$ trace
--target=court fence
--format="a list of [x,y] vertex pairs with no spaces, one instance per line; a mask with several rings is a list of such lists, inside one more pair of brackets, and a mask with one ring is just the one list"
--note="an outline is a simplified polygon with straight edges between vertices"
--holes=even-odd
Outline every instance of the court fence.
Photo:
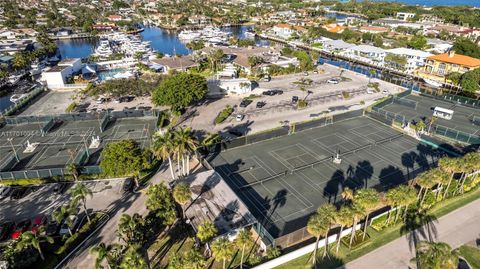
[[[69,173],[63,168],[49,168],[47,169],[37,169],[17,171],[0,172],[0,180],[10,180],[27,179],[50,178],[59,177],[63,177]],[[99,166],[85,166],[81,168],[81,174],[100,174],[101,170]]]
[[453,103],[460,104],[471,107],[476,108],[480,108],[480,99],[475,99],[463,96],[453,94],[449,93],[444,93],[441,91],[428,91],[424,89],[420,89],[420,90],[416,92],[426,96],[441,100],[449,101]]
[[53,115],[38,115],[24,116],[6,117],[3,119],[5,124],[10,125],[15,125],[37,123],[41,123],[48,122],[52,120],[57,121],[73,121],[92,120],[96,120],[101,121],[104,117],[117,118],[142,117],[157,117],[161,113],[156,110],[124,110],[122,111],[99,112],[91,113],[85,112],[73,113],[69,113]]
[[239,137],[238,138],[222,141],[216,144],[205,147],[200,151],[204,154],[207,154],[234,148],[280,137],[295,133],[296,132],[324,126],[350,119],[363,116],[363,109],[343,113],[316,119],[309,121],[297,123],[293,123],[290,125],[286,125],[267,131]]

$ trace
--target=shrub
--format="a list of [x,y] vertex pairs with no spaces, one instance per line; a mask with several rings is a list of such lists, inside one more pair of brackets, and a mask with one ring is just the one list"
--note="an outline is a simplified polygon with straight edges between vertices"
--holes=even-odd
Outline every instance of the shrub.
[[[370,226],[375,230],[377,231],[381,231],[382,230],[388,226],[387,222],[388,216],[388,214],[386,214],[373,220],[372,221]],[[393,223],[393,220],[394,216],[390,217],[392,218],[391,220]],[[389,214],[393,214],[396,212],[394,211]]]
[[344,91],[342,91],[342,95],[344,99],[349,99],[350,98],[350,94],[348,92]]
[[75,102],[73,102],[69,104],[65,110],[67,112],[71,112],[77,107],[77,103]]
[[365,101],[363,100],[361,100],[360,103],[361,105],[365,105]]
[[225,121],[233,112],[233,108],[228,105],[227,105],[218,115],[215,119],[215,124],[219,124]]
[[268,248],[266,252],[268,259],[273,259],[280,256],[281,255],[281,251],[279,247],[275,247],[271,246],[273,247]]
[[262,257],[259,255],[255,253],[251,254],[248,258],[247,263],[251,266],[257,265],[258,264],[262,262]]
[[307,101],[303,100],[299,100],[297,106],[300,110],[301,109],[306,108],[308,104]]
[[367,86],[374,89],[376,92],[380,92],[380,90],[379,86],[380,86],[378,82],[373,82],[375,83],[369,83]]

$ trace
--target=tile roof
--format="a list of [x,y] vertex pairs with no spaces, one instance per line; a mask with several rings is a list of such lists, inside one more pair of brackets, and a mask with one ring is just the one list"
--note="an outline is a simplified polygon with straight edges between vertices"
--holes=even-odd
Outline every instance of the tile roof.
[[443,62],[451,63],[471,67],[480,67],[480,59],[458,54],[449,55],[448,53],[443,53],[445,54],[441,54],[428,57],[427,59],[432,60]]

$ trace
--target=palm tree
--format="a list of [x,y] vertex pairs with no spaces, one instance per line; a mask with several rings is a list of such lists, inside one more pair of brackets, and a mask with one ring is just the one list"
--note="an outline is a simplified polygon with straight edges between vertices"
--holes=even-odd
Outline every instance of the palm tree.
[[421,187],[420,188],[418,195],[419,202],[419,206],[421,207],[423,203],[428,191],[436,185],[436,180],[432,177],[432,173],[430,169],[429,171],[419,174],[416,179],[416,184]]
[[140,246],[138,245],[131,245],[127,250],[121,262],[120,267],[122,269],[133,269],[131,268],[140,269],[145,269],[149,268],[141,253],[140,252]]
[[184,176],[189,174],[189,160],[191,155],[196,151],[198,144],[198,140],[194,137],[190,128],[180,128],[174,132],[174,140],[176,141],[177,149],[180,155],[179,157],[182,159],[183,166],[182,168]]
[[90,224],[90,218],[87,209],[86,205],[86,201],[87,197],[91,197],[94,195],[93,194],[92,190],[87,187],[83,184],[78,182],[75,186],[68,190],[72,197],[73,201],[82,201],[82,205],[88,221]]
[[362,240],[362,241],[365,240],[366,233],[366,229],[368,225],[368,220],[370,212],[379,206],[380,202],[380,196],[378,192],[374,189],[372,188],[368,188],[366,189],[362,189],[358,191],[355,195],[354,200],[361,208],[363,208],[366,216],[365,220],[364,229]]
[[352,243],[356,236],[356,227],[359,220],[364,217],[365,212],[364,208],[362,208],[359,204],[355,203],[354,203],[351,208],[352,210],[352,218],[353,222],[351,235],[350,237],[349,248],[351,248]]
[[454,158],[446,157],[442,157],[444,158],[439,159],[438,164],[439,168],[443,171],[450,174],[450,178],[443,194],[443,198],[444,200],[447,196],[450,188],[451,182],[453,181],[455,173],[457,172],[459,168],[459,164],[458,159]]
[[240,269],[244,268],[243,267],[244,259],[244,255],[246,247],[250,244],[253,243],[251,231],[246,229],[242,229],[238,234],[235,240],[237,247],[241,248],[242,251],[241,254]]
[[227,268],[226,267],[226,260],[231,258],[235,252],[235,248],[234,250],[233,245],[226,237],[222,237],[217,240],[215,240],[212,244],[212,249],[213,255],[215,258],[223,261],[223,269]]
[[439,169],[433,169],[431,170],[430,171],[430,176],[431,176],[433,181],[437,184],[438,188],[437,186],[436,200],[437,200],[443,195],[441,195],[445,185],[447,185],[449,181],[447,174]]
[[[52,216],[55,221],[59,224],[60,224],[71,215],[75,213],[74,207],[72,206],[62,206],[57,210],[52,213]],[[70,228],[68,230],[70,234],[70,236],[72,236],[72,232]]]
[[404,185],[401,185],[397,187],[397,192],[399,204],[398,203],[399,208],[396,215],[395,222],[397,221],[398,213],[399,213],[401,208],[405,207],[403,214],[403,217],[405,220],[407,212],[409,206],[417,201],[417,195],[416,190],[412,187]]
[[197,237],[204,243],[206,243],[212,239],[216,236],[218,232],[216,228],[213,223],[209,221],[206,221],[202,223],[197,227]]
[[21,250],[25,248],[32,247],[36,249],[39,253],[42,260],[45,260],[43,253],[41,249],[40,242],[44,240],[51,244],[54,242],[53,238],[49,237],[50,236],[43,235],[39,232],[34,233],[30,231],[25,231],[27,232],[22,233],[18,242],[17,243],[16,248],[17,250]]
[[74,163],[70,163],[65,166],[65,172],[68,174],[72,175],[74,179],[74,181],[76,181],[78,180],[79,172],[78,166]]
[[341,194],[343,201],[344,199],[344,204],[349,201],[351,201],[353,198],[354,194],[353,190],[347,187],[345,187],[342,192]]
[[182,215],[185,219],[185,206],[187,202],[191,200],[192,195],[190,190],[188,184],[182,182],[176,185],[173,190],[173,196],[176,202],[181,205],[182,209]]
[[[480,153],[478,152],[472,152],[465,154],[461,159],[462,167],[464,172],[465,171],[464,175],[463,175],[460,183],[454,194],[455,195],[458,193],[463,193],[464,191],[464,185],[466,180],[469,175],[470,174],[474,173],[480,170]],[[477,174],[475,174],[476,178]]]
[[166,132],[165,134],[156,133],[153,138],[152,149],[154,155],[157,159],[161,159],[163,160],[168,159],[170,171],[171,173],[172,179],[176,179],[175,174],[173,169],[172,158],[174,150],[173,141],[173,137],[171,133],[170,132]]
[[338,253],[341,241],[341,235],[343,231],[344,228],[347,227],[351,226],[353,223],[353,213],[351,207],[347,206],[348,207],[342,207],[335,215],[335,223],[340,225],[340,232],[338,233],[336,249],[336,253]]
[[121,238],[127,243],[142,243],[144,238],[144,234],[143,229],[145,221],[140,214],[136,213],[131,216],[127,214],[122,214],[119,221],[118,228],[118,233]]
[[107,267],[110,268],[110,265],[108,261],[109,258],[110,246],[108,246],[104,243],[100,243],[100,244],[93,246],[90,250],[91,254],[96,253],[95,268],[103,268],[102,264],[103,260],[107,260]]
[[185,268],[198,269],[206,268],[205,267],[207,262],[206,262],[204,257],[198,250],[194,249],[191,249],[185,254],[184,261]]
[[[315,245],[312,260],[314,268],[316,268],[316,267],[318,244],[321,236],[327,234],[329,230],[331,222],[328,217],[329,216],[322,216],[317,212],[311,216],[308,221],[307,226],[307,232],[316,237]],[[327,248],[327,246],[325,243],[325,248]]]
[[419,268],[426,269],[456,269],[458,266],[458,261],[459,255],[457,250],[453,250],[448,244],[442,242],[438,242],[420,241],[418,245],[416,250],[417,254],[415,258],[411,260],[418,262],[417,263]]
[[331,204],[324,204],[317,209],[317,214],[321,216],[325,219],[326,227],[325,225],[326,230],[324,234],[325,242],[325,246],[323,255],[323,259],[327,254],[328,242],[328,233],[332,224],[333,224],[335,220],[336,208]]

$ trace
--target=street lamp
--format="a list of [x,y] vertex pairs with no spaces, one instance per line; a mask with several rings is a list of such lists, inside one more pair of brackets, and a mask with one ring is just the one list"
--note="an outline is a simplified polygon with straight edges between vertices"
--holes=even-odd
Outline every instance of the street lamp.
[[7,138],[7,141],[9,141],[15,156],[15,157],[18,163],[20,161],[15,148],[12,141],[13,141],[13,138]]

